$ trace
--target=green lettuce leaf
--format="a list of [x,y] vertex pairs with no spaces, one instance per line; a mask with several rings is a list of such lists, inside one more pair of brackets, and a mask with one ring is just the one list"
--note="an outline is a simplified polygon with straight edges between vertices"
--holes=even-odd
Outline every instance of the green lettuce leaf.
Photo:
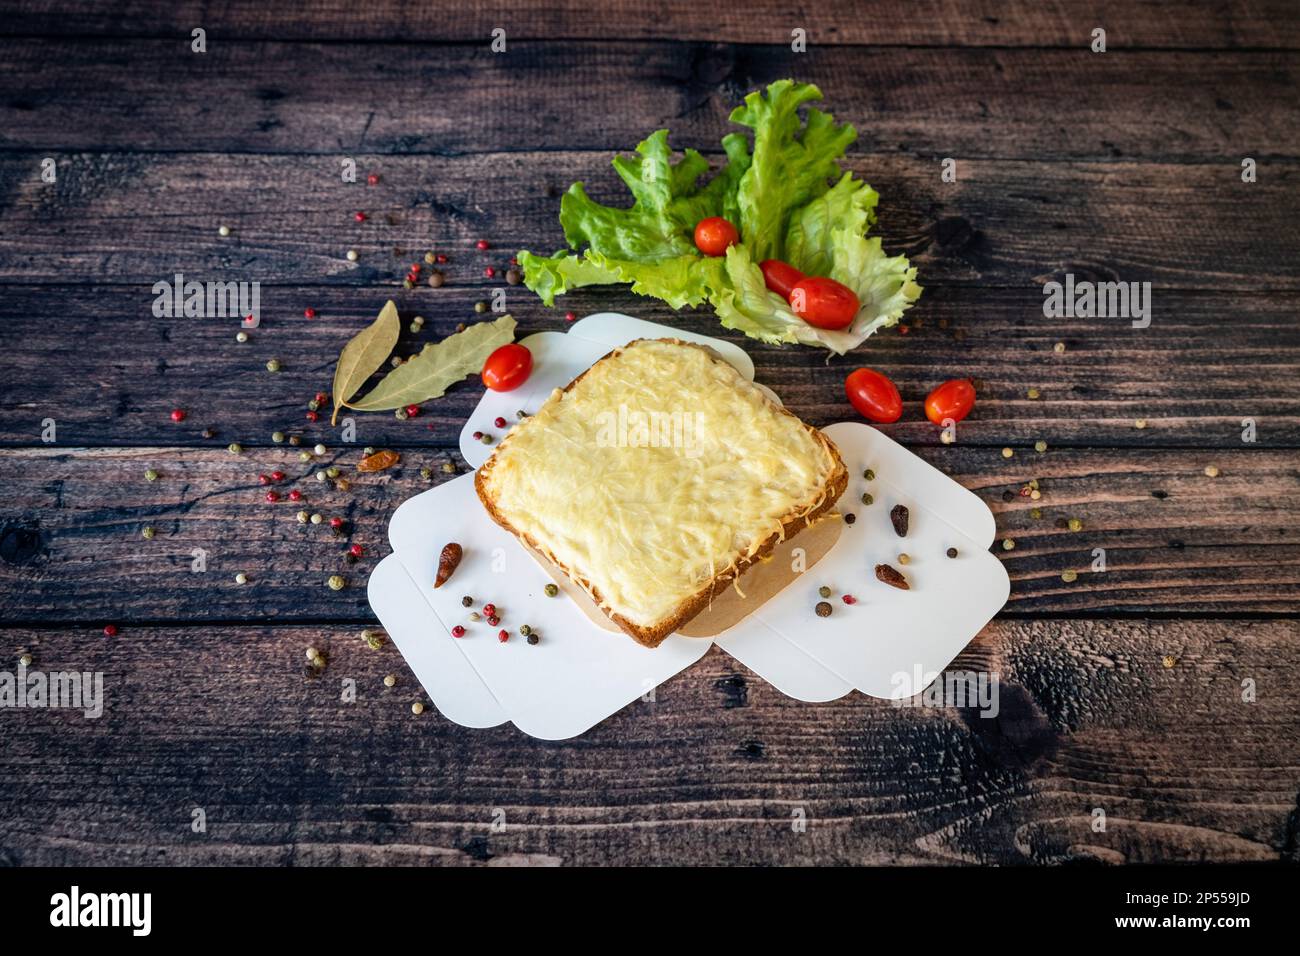
[[841,174],[838,161],[847,147],[856,139],[856,130],[850,124],[836,125],[830,115],[809,107],[806,122],[801,124],[797,109],[807,101],[821,99],[821,91],[814,85],[782,80],[769,85],[766,98],[760,91],[748,94],[743,105],[732,111],[730,119],[754,130],[754,146],[751,164],[739,181],[737,199],[740,215],[739,231],[755,262],[782,257],[782,245],[792,213],[827,191],[830,179]]

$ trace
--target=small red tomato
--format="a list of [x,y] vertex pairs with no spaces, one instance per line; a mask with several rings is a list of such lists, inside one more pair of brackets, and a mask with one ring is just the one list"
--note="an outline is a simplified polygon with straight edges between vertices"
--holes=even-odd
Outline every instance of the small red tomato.
[[942,426],[946,419],[958,422],[964,419],[972,409],[976,396],[974,387],[969,379],[953,379],[942,384],[929,393],[924,402],[924,407],[927,418],[932,422]]
[[498,348],[487,358],[480,377],[487,388],[498,391],[510,391],[521,385],[530,375],[532,364],[532,356],[527,348],[517,343],[509,343]]
[[710,217],[700,221],[695,228],[694,239],[697,248],[705,255],[714,257],[724,255],[728,247],[739,242],[739,234],[735,226],[724,217]]
[[848,400],[861,415],[871,421],[879,423],[893,423],[901,417],[902,401],[896,386],[884,375],[871,369],[862,368],[854,371],[846,378],[845,389]]
[[805,278],[804,274],[787,263],[780,260],[771,259],[760,262],[760,268],[763,274],[767,288],[788,301],[795,285]]
[[812,326],[823,329],[836,330],[846,328],[852,323],[860,308],[860,302],[856,294],[849,288],[829,277],[809,277],[798,281],[791,290],[789,300],[795,313]]

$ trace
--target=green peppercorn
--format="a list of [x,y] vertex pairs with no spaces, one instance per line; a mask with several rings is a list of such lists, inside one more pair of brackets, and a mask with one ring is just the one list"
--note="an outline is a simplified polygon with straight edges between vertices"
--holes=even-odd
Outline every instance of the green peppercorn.
[[488,309],[488,303],[480,300],[474,304],[474,312],[480,314],[485,313]]
[[279,372],[282,366],[278,359],[273,358],[267,361],[266,368],[269,372]]
[[310,462],[313,457],[310,452],[305,450],[299,452],[299,460],[302,462]]
[[558,593],[558,586],[553,583],[547,583],[544,588],[544,593],[549,597],[555,597]]
[[419,473],[421,478],[426,481],[431,480],[433,474],[431,469],[427,467],[421,468]]
[[141,533],[143,538],[147,540],[153,539],[155,535],[155,529],[151,526],[145,526]]
[[490,434],[484,433],[480,439],[482,444],[487,445],[492,444],[493,439]]
[[331,590],[338,591],[344,588],[346,581],[341,575],[333,575],[328,578],[326,583]]
[[454,463],[447,461],[442,464],[441,469],[443,473],[450,474],[456,472],[456,467]]
[[863,475],[864,479],[870,481],[875,479],[875,471],[869,468],[863,471]]
[[307,403],[308,409],[312,411],[317,411],[320,407],[320,403],[314,398]]
[[304,510],[297,513],[297,520],[301,523],[305,524],[309,522],[310,517],[309,513]]
[[329,466],[326,470],[326,476],[331,479],[337,478],[340,473],[340,469],[336,466]]
[[160,475],[155,469],[147,469],[144,475],[147,481],[152,482],[156,481]]
[[277,444],[283,443],[286,437],[283,432],[277,431],[273,432],[271,437],[273,442]]
[[397,408],[394,413],[397,420],[403,421],[407,420],[409,416],[405,408]]
[[242,446],[238,443],[232,443],[228,445],[228,451],[233,454],[240,454],[243,450]]
[[872,495],[868,493],[862,493],[861,500],[864,505],[869,505],[873,504],[874,499]]
[[244,572],[240,572],[236,574],[234,579],[236,583],[241,585],[246,584],[248,580],[248,576]]
[[530,625],[524,624],[518,628],[520,635],[525,637],[529,636],[532,632]]
[[414,286],[414,282],[410,279],[405,279],[403,282],[404,289],[411,290]]
[[823,586],[818,589],[819,595],[823,598],[828,598],[831,596],[832,592],[831,588],[827,586]]
[[384,639],[382,634],[376,631],[369,629],[364,629],[361,634],[362,640],[373,650],[377,650],[385,645]]

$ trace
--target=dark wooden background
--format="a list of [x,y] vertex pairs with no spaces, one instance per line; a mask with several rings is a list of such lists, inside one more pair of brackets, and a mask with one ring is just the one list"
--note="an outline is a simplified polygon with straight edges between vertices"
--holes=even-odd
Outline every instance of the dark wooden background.
[[[1300,674],[1296,590],[1300,580],[1300,325],[1300,34],[1294,2],[1029,4],[928,0],[905,4],[664,4],[315,2],[308,12],[273,3],[0,3],[0,602],[5,670],[26,650],[39,668],[104,671],[108,710],[97,722],[69,712],[0,710],[0,863],[1009,863],[1300,859]],[[843,358],[741,342],[792,410],[820,425],[846,417],[841,379],[859,364],[887,370],[908,400],[905,422],[885,430],[986,499],[1016,550],[1002,555],[1013,582],[1010,604],[953,666],[997,670],[1004,682],[999,720],[956,709],[903,711],[857,694],[820,706],[789,700],[719,651],[577,740],[541,743],[508,726],[472,731],[409,709],[421,692],[394,648],[370,651],[357,636],[373,619],[363,591],[394,508],[446,462],[479,388],[466,381],[411,422],[362,417],[359,443],[401,449],[401,469],[328,492],[271,432],[299,433],[350,472],[358,452],[303,416],[345,340],[390,297],[429,323],[399,346],[404,355],[469,319],[513,250],[558,246],[558,193],[577,178],[606,200],[620,195],[608,159],[664,125],[678,146],[714,147],[742,94],[785,75],[820,83],[833,113],[861,131],[848,163],[881,192],[879,235],[918,264],[926,292],[906,322]],[[179,270],[191,278],[261,282],[263,325],[244,346],[229,319],[154,319],[150,286]],[[1067,274],[1154,284],[1151,328],[1116,319],[1045,320],[1041,284]],[[562,311],[620,310],[718,335],[716,320],[603,289],[573,295],[554,311],[517,288],[507,298],[523,333],[563,327]],[[982,379],[979,406],[954,447],[943,447],[918,410],[927,387],[958,373]],[[295,504],[264,505],[256,475],[281,467],[319,511],[351,521],[349,539],[295,521]],[[430,249],[450,255],[446,288],[402,291],[403,267]],[[323,679],[303,674],[308,644],[329,654]],[[1089,574],[1093,548],[1106,548],[1109,571]],[[341,159],[356,159],[359,183],[341,183]],[[356,679],[361,699],[341,703],[340,680]],[[351,540],[368,550],[354,568],[341,559]],[[1087,49],[1095,26],[1107,29],[1107,53]],[[958,182],[941,182],[942,158],[958,160]],[[192,28],[207,30],[207,53],[190,52]],[[209,552],[207,573],[190,572],[193,548]],[[507,53],[488,50],[493,28],[506,29]],[[790,51],[791,29],[807,30],[807,53]],[[40,181],[43,158],[57,160],[58,183]],[[1258,182],[1241,182],[1242,158],[1257,160]],[[207,833],[191,832],[192,809],[206,810]],[[1258,441],[1242,442],[1242,419],[1257,421]],[[44,418],[57,422],[57,443],[41,442]],[[1106,833],[1089,828],[1093,808],[1106,811]],[[807,833],[791,832],[792,810],[807,814]],[[350,580],[337,594],[322,584],[334,572]],[[1036,477],[1040,502],[1015,494]]]

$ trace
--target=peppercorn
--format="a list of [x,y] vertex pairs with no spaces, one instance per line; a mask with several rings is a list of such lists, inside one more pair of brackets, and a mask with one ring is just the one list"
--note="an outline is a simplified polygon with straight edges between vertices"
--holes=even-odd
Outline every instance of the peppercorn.
[[274,358],[267,361],[266,366],[267,370],[271,372],[279,372],[281,369],[281,362],[277,359]]
[[230,228],[225,224],[219,226],[218,232],[219,236],[223,237],[228,237],[231,232]]
[[845,594],[841,598],[844,604],[852,606],[857,603],[857,599],[853,595],[849,594]]
[[414,280],[408,277],[403,282],[403,287],[408,290],[413,289],[414,285]]
[[350,490],[350,482],[348,479],[340,477],[335,482],[335,486],[336,490],[344,492]]
[[527,634],[527,643],[534,646],[538,644],[540,639],[538,634],[534,633]]
[[498,639],[500,643],[504,643],[508,642],[509,638],[509,632],[505,629],[501,629],[498,633]]
[[1220,473],[1218,466],[1210,465],[1203,470],[1205,475],[1212,478],[1217,477]]
[[385,686],[390,688],[396,685],[396,679],[395,675],[390,674],[383,677],[383,682]]
[[239,343],[245,343],[249,341],[249,337],[247,333],[243,331],[239,331],[236,335],[236,341]]
[[461,602],[463,607],[470,607],[473,605],[473,601],[472,597],[467,595],[462,597]]
[[532,632],[531,626],[524,624],[519,627],[519,633],[523,636],[528,637]]
[[1002,546],[1003,550],[1009,551],[1015,549],[1015,542],[1012,538],[1007,538],[1002,541]]
[[910,563],[910,556],[906,553],[900,553],[897,557],[898,563],[902,565],[906,565]]
[[1014,456],[1014,450],[1009,447],[1004,447],[1001,452],[1002,456],[1003,457],[1008,459]]
[[241,585],[246,584],[248,580],[248,576],[243,572],[239,572],[234,576],[235,583]]
[[1027,394],[1028,398],[1032,400],[1036,400],[1040,397],[1040,393],[1039,389],[1035,388],[1029,388]]
[[827,586],[821,586],[818,590],[819,595],[823,598],[829,598],[833,592],[831,588]]
[[433,270],[430,274],[427,280],[428,285],[433,288],[438,288],[444,285],[445,281],[445,276],[441,271]]
[[318,456],[322,456],[326,454],[328,450],[326,446],[318,443],[314,447],[314,453]]
[[273,442],[279,444],[285,442],[285,436],[283,432],[277,431],[273,432],[271,437]]
[[339,575],[332,575],[327,580],[327,586],[332,590],[339,591],[345,586],[345,579]]
[[302,440],[300,436],[294,435],[289,437],[288,442],[290,445],[296,447],[301,445]]
[[472,622],[476,622],[481,620],[481,615],[477,612],[471,612],[466,618]]
[[349,249],[346,253],[346,257],[348,261],[356,262],[358,258],[358,254],[357,251],[353,249]]
[[451,630],[452,637],[459,638],[465,634],[466,630],[462,625],[455,625]]
[[145,526],[142,530],[141,534],[144,539],[149,540],[153,539],[155,535],[155,529],[151,526]]
[[397,408],[394,413],[396,420],[404,421],[409,418],[409,415],[404,408]]
[[553,583],[547,583],[544,588],[544,593],[549,597],[555,597],[558,593],[558,586]]
[[311,524],[319,524],[323,521],[323,517],[318,513],[313,513],[309,519]]
[[33,661],[32,655],[28,653],[25,653],[20,656],[19,661],[23,666],[30,666]]
[[519,269],[511,268],[506,271],[506,280],[509,285],[519,285],[522,280],[522,274]]
[[828,617],[832,614],[833,608],[829,602],[825,601],[819,601],[815,607],[815,613],[821,617]]
[[148,482],[152,482],[156,481],[160,475],[155,469],[147,469],[144,476]]
[[325,471],[327,477],[331,479],[337,478],[340,473],[340,469],[336,466],[330,465]]
[[475,244],[477,249],[484,251],[490,248],[490,245],[488,241],[484,239],[480,239]]
[[201,435],[203,438],[208,439],[215,437],[216,433],[214,429],[210,428],[206,428],[202,430]]
[[844,514],[844,520],[846,524],[851,525],[855,523],[856,519],[856,515],[852,512]]
[[861,500],[864,505],[869,505],[873,504],[874,500],[873,496],[868,493],[862,493]]
[[435,254],[431,250],[430,252],[426,252],[423,258],[425,263],[430,264],[434,264],[436,260]]
[[309,513],[304,510],[297,513],[297,520],[301,523],[305,524],[309,522],[310,517]]
[[1035,451],[1041,453],[1047,451],[1047,444],[1044,440],[1039,440],[1035,442]]
[[450,461],[442,463],[441,468],[442,472],[448,474],[455,473],[456,467],[454,463]]
[[949,547],[945,552],[947,557],[951,559],[955,559],[958,555],[958,549],[954,547]]
[[1057,342],[1054,346],[1054,351],[1057,353],[1061,353],[1065,352],[1066,348],[1065,343],[1061,342]]
[[1078,576],[1076,571],[1072,570],[1066,570],[1061,575],[1062,582],[1070,583],[1076,580]]
[[576,313],[570,311],[566,312],[564,317],[567,322],[572,322],[576,320]]
[[414,715],[418,716],[422,714],[424,710],[424,706],[422,702],[417,701],[411,704],[411,710]]
[[433,474],[431,469],[427,467],[421,468],[419,473],[421,478],[426,481],[431,480]]
[[1081,520],[1076,518],[1071,518],[1068,522],[1068,527],[1070,531],[1075,532],[1081,531],[1083,527],[1083,524]]
[[488,309],[488,303],[481,300],[474,303],[474,312],[480,314],[485,313]]
[[870,481],[875,479],[875,471],[869,468],[863,471],[863,478]]
[[314,476],[317,481],[322,482],[326,480],[327,476],[325,470],[322,469],[317,471]]
[[304,463],[312,461],[313,457],[309,451],[304,450],[299,452],[299,460]]
[[492,444],[493,440],[491,435],[486,433],[481,436],[480,440],[483,445],[488,445]]

